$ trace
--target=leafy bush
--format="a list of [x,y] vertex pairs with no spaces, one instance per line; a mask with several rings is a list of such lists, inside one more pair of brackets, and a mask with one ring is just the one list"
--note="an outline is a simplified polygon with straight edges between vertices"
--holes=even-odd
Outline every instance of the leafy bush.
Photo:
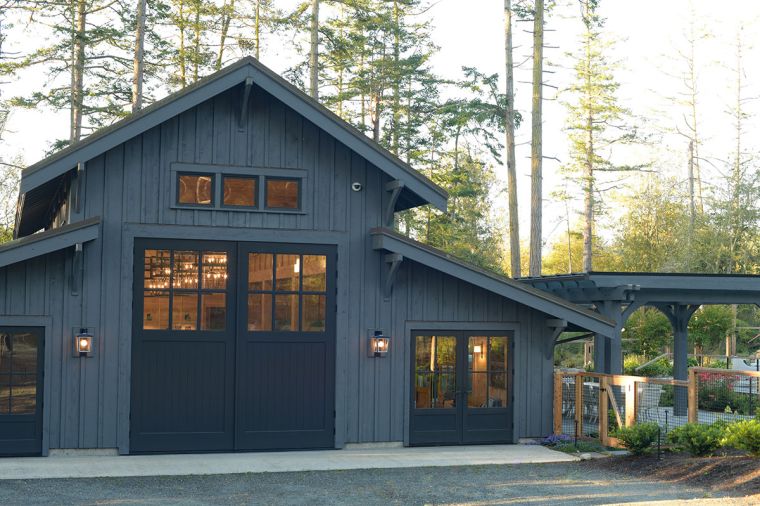
[[695,423],[688,423],[680,427],[673,429],[668,436],[669,441],[673,443],[679,448],[687,451],[694,456],[703,456],[710,455],[721,446],[726,430],[726,423],[722,421],[718,421],[710,425],[702,425]]
[[659,376],[672,376],[673,367],[671,363],[667,358],[663,358],[637,371],[636,368],[647,362],[651,359],[641,355],[628,355],[624,357],[623,370],[624,374],[628,375],[652,377]]
[[603,452],[607,450],[602,444],[594,441],[576,441],[578,443],[572,442],[557,443],[552,449],[566,453],[575,453],[598,452]]
[[739,414],[748,415],[752,415],[752,409],[750,396],[735,391],[734,386],[736,379],[732,377],[727,378],[711,373],[700,373],[699,378],[700,386],[698,396],[698,403],[699,409],[716,412],[736,412]]
[[760,457],[760,420],[756,419],[738,421],[728,424],[725,429],[725,435],[722,441],[723,445],[746,451],[756,457]]
[[660,431],[658,424],[654,422],[648,422],[618,429],[612,435],[621,441],[624,447],[630,451],[633,455],[641,455],[647,453],[658,439]]

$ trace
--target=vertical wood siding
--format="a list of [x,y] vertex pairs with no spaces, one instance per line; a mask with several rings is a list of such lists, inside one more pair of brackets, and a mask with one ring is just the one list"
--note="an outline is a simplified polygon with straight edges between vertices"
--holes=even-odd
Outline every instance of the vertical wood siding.
[[[281,103],[254,86],[246,124],[239,130],[240,88],[231,89],[87,162],[83,192],[84,210],[77,219],[100,216],[102,220],[101,238],[84,245],[84,281],[79,295],[71,295],[72,250],[62,251],[0,269],[0,326],[4,315],[51,315],[54,329],[46,339],[53,351],[52,367],[44,373],[51,376],[49,441],[51,448],[128,448],[133,240],[126,231],[130,224],[188,226],[182,237],[212,239],[193,231],[193,225],[233,230],[240,241],[256,241],[261,230],[277,229],[282,242],[304,242],[302,232],[327,232],[338,249],[336,442],[402,441],[404,434],[406,375],[410,349],[402,345],[406,320],[498,322],[520,322],[520,330],[515,351],[516,436],[548,433],[550,422],[551,361],[540,352],[548,336],[543,315],[427,267],[406,260],[401,267],[391,300],[383,300],[383,255],[372,250],[368,229],[382,225],[382,207],[388,196],[383,190],[389,178],[375,167]],[[306,169],[302,214],[174,209],[170,167],[173,162]],[[90,359],[71,358],[71,329],[79,325],[97,329],[97,356]],[[388,329],[396,339],[388,360],[366,358],[366,331],[375,328]],[[351,191],[351,182],[362,183],[362,192]]]

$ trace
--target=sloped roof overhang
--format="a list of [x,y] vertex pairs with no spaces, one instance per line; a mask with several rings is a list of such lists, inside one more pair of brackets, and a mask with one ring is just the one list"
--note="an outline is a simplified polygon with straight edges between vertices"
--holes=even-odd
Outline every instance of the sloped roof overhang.
[[615,328],[614,322],[592,311],[520,282],[468,264],[440,250],[413,240],[386,228],[374,228],[370,232],[374,249],[391,252],[445,273],[462,280],[559,319],[565,320],[577,327],[606,336],[612,336]]
[[22,238],[11,241],[0,246],[0,268],[60,250],[69,247],[94,240],[99,237],[100,223],[100,217],[95,217],[73,224],[67,225]]
[[46,199],[52,198],[52,191],[59,186],[63,177],[81,162],[85,162],[199,104],[231,88],[245,83],[247,79],[252,79],[253,83],[285,104],[393,178],[404,182],[404,196],[398,200],[397,211],[429,203],[439,209],[446,210],[448,196],[446,191],[323,106],[252,57],[246,57],[141,110],[30,166],[23,171],[16,220],[15,235],[19,237],[33,233],[44,227],[48,209]]

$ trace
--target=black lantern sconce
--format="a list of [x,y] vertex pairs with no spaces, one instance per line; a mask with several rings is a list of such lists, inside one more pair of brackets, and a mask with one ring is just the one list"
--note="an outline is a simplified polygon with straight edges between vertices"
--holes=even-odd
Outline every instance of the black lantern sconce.
[[375,330],[370,332],[368,340],[368,357],[379,358],[386,357],[388,353],[390,345],[390,337],[383,335],[382,330]]
[[94,336],[91,332],[90,329],[82,327],[74,330],[73,349],[72,355],[75,357],[94,357],[95,340]]

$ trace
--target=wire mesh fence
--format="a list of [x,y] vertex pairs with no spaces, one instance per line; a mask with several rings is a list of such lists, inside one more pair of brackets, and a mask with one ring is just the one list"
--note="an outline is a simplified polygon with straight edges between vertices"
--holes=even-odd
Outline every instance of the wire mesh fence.
[[760,372],[699,368],[691,368],[687,380],[677,380],[670,378],[654,378],[581,372],[557,372],[555,378],[554,432],[572,437],[596,439],[608,446],[615,445],[614,433],[616,429],[640,423],[653,422],[659,426],[661,442],[665,443],[668,435],[673,429],[690,422],[708,424],[718,420],[729,422],[760,416]]

